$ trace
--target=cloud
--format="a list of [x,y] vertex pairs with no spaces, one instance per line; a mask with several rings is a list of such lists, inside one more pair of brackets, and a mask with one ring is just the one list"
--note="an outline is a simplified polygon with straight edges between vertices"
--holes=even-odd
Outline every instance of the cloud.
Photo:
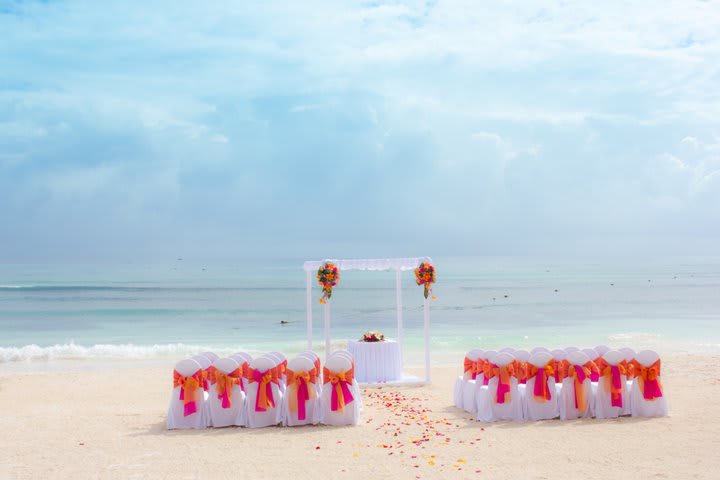
[[520,10],[495,2],[478,8],[476,2],[288,2],[257,4],[222,2],[208,5],[162,1],[151,4],[113,5],[74,0],[66,2],[15,2],[0,11],[0,72],[0,222],[8,227],[0,237],[0,259],[32,259],[46,244],[25,247],[28,238],[56,240],[55,255],[76,258],[91,254],[101,259],[116,255],[160,257],[173,247],[201,254],[209,248],[218,255],[324,252],[342,246],[364,255],[421,253],[495,253],[564,252],[612,235],[654,238],[666,232],[688,232],[677,244],[720,234],[707,224],[720,222],[718,191],[719,119],[720,9],[715,3],[678,1],[566,5],[561,2],[527,1]]

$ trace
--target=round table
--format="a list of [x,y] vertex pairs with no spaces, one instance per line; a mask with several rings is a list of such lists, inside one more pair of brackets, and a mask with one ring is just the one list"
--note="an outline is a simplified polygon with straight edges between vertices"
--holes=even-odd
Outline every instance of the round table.
[[355,366],[354,371],[355,379],[360,383],[373,383],[402,380],[402,367],[400,345],[395,341],[391,340],[387,340],[380,342],[364,342],[353,340],[348,340],[348,349],[354,359]]

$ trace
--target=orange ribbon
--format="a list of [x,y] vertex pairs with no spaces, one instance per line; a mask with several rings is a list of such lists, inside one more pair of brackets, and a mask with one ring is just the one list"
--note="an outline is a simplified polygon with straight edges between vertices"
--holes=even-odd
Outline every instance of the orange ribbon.
[[600,372],[597,366],[594,361],[591,360],[587,362],[582,366],[590,370],[591,381],[595,381],[596,382],[598,381]]
[[238,368],[229,373],[225,373],[215,368],[213,371],[209,372],[208,377],[210,384],[215,385],[215,387],[218,398],[222,400],[222,408],[230,408],[232,405],[232,390],[235,385],[241,385],[241,367]]
[[577,365],[577,366],[569,364],[566,377],[567,378],[573,379],[575,398],[575,406],[578,410],[581,413],[585,412],[588,406],[588,402],[586,398],[584,384],[585,379],[589,378],[590,374],[590,369],[586,367]]
[[570,368],[572,367],[570,363],[567,359],[564,359],[559,361],[553,360],[552,365],[554,369],[554,376],[556,384],[560,384],[567,376],[568,378]]
[[538,402],[543,403],[551,399],[552,395],[548,386],[548,379],[554,375],[554,371],[552,365],[549,363],[541,368],[539,368],[532,364],[528,364],[528,378],[535,377],[534,396]]
[[330,383],[333,385],[333,389],[331,397],[331,410],[344,412],[346,403],[353,401],[353,398],[348,385],[352,385],[354,374],[353,368],[347,371],[342,370],[339,372],[332,372],[325,367],[323,370],[323,384]]
[[309,371],[295,371],[288,369],[285,370],[287,379],[288,410],[293,413],[298,413],[298,420],[305,420],[305,401],[316,398],[316,393],[315,388],[310,388],[310,384],[315,384],[317,379],[316,371],[314,368]]
[[468,378],[468,372],[470,379],[475,380],[477,375],[482,372],[481,360],[474,361],[465,356],[463,365],[464,373],[465,377]]
[[511,400],[510,377],[515,376],[515,372],[512,363],[506,366],[502,366],[492,365],[491,376],[488,378],[498,377],[498,381],[495,399],[496,403],[503,404]]
[[522,362],[518,360],[514,360],[512,364],[513,364],[513,368],[515,376],[517,379],[519,384],[525,384],[527,379],[527,362]]
[[200,370],[191,376],[185,377],[175,370],[173,372],[173,388],[181,387],[179,400],[183,400],[184,408],[184,416],[187,416],[197,411],[196,402],[196,394],[200,387],[202,375]]

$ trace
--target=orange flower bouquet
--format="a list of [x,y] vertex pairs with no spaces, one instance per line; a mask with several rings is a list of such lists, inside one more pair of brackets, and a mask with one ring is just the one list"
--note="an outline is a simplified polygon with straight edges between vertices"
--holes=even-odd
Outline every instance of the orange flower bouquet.
[[322,296],[319,303],[325,303],[332,297],[332,288],[337,285],[337,283],[340,277],[338,268],[331,262],[326,262],[318,269],[317,278],[320,286],[322,286]]
[[436,280],[435,274],[435,270],[434,266],[429,263],[423,262],[415,269],[415,273],[416,281],[417,285],[424,285],[424,297],[428,299],[428,297],[432,291],[432,285]]

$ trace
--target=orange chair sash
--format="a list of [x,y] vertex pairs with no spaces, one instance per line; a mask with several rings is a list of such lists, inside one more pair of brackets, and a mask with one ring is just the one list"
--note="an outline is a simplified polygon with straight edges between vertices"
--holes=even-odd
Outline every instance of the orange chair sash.
[[242,368],[238,366],[238,368],[229,373],[225,373],[215,368],[212,372],[209,372],[208,379],[211,385],[215,385],[215,389],[217,394],[218,399],[222,399],[222,408],[231,408],[232,404],[232,393],[234,385],[239,385],[242,389]]
[[[286,368],[287,382],[288,408],[290,412],[297,413],[298,420],[306,420],[306,401],[312,399],[316,399],[316,392],[314,385],[317,380],[316,370],[314,368],[309,371],[294,371]],[[314,384],[311,389],[310,384]]]
[[529,363],[528,366],[528,378],[535,377],[534,391],[533,393],[536,401],[540,403],[544,403],[552,398],[552,394],[550,391],[548,383],[549,378],[554,376],[554,370],[551,364],[549,363],[542,368],[539,368]]
[[325,367],[323,370],[323,384],[331,383],[332,387],[331,400],[331,411],[337,411],[344,412],[345,406],[354,400],[354,399],[349,387],[352,385],[354,376],[354,368],[347,371],[333,372]]
[[203,375],[202,371],[199,370],[191,376],[185,377],[175,370],[173,370],[173,388],[181,387],[179,399],[183,401],[184,411],[183,415],[186,416],[193,414],[197,412],[196,395],[201,386]]
[[569,370],[571,366],[569,361],[565,359],[558,361],[554,361],[553,365],[554,371],[554,376],[556,384],[560,384],[569,374]]
[[480,361],[474,361],[465,356],[463,364],[463,370],[465,378],[475,380],[478,374],[482,372],[482,364],[480,364]]
[[514,372],[519,384],[525,384],[527,379],[527,363],[517,360],[516,359],[513,363]]
[[500,367],[495,365],[492,370],[492,377],[498,377],[498,381],[495,400],[499,405],[511,401],[511,386],[510,377],[516,375],[512,364],[509,365]]
[[255,412],[265,412],[269,408],[275,408],[275,401],[273,396],[271,383],[277,383],[277,378],[273,378],[274,368],[264,372],[259,371],[251,368],[251,372],[249,380],[250,383],[259,383],[256,397],[255,408]]
[[588,401],[585,394],[584,381],[590,377],[590,369],[586,367],[578,365],[571,365],[569,364],[566,378],[573,379],[575,408],[581,413],[584,413],[588,407]]

